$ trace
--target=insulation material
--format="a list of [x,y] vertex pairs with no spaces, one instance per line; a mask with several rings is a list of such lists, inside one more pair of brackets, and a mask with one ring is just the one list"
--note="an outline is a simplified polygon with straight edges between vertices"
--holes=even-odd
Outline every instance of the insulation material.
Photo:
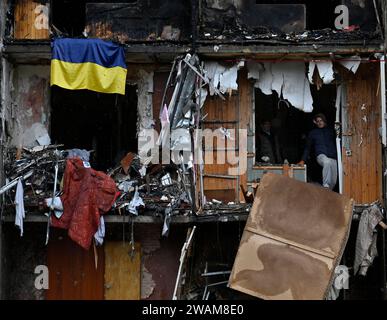
[[237,90],[238,88],[237,80],[238,68],[237,66],[234,66],[230,68],[225,70],[220,76],[220,84],[219,88],[221,93],[224,93],[230,90]]
[[216,62],[205,62],[205,64],[204,71],[206,76],[209,80],[210,86],[209,85],[210,90],[210,94],[212,97],[215,93],[215,92],[214,88],[218,88],[220,81],[220,75],[227,69],[224,67]]
[[316,67],[317,69],[320,77],[324,84],[330,84],[334,79],[333,63],[330,61],[311,61],[309,64],[309,71],[308,73],[309,81],[312,85],[313,83],[313,75]]
[[310,86],[305,74],[305,64],[302,62],[284,62],[282,63],[276,63],[272,65],[273,81],[272,88],[281,96],[280,84],[281,85],[283,98],[287,100],[296,108],[306,112],[313,112],[313,100],[310,89]]
[[223,93],[227,92],[231,90],[237,90],[238,88],[237,80],[238,70],[239,68],[237,64],[231,67],[225,67],[216,62],[205,62],[205,73],[210,83],[210,94],[211,96],[215,94],[214,88],[219,88],[220,92]]
[[353,56],[349,58],[344,60],[341,60],[340,63],[342,65],[348,70],[352,72],[355,75],[360,65],[362,59],[358,56]]
[[[260,88],[264,94],[269,95],[274,91],[276,91],[280,97],[287,100],[296,108],[306,112],[313,112],[313,99],[311,93],[309,82],[306,76],[305,64],[302,62],[284,62],[272,63],[268,62],[263,64],[263,69],[260,73],[257,81],[255,87]],[[249,70],[257,70],[257,66],[253,69],[251,64],[249,64]]]
[[229,281],[230,288],[264,299],[303,300],[319,300],[327,297],[334,279],[335,268],[339,263],[348,238],[352,218],[353,200],[315,185],[304,183],[284,176],[267,173],[263,177],[255,198],[241,241]]
[[248,70],[248,79],[253,79],[257,80],[260,78],[260,74],[264,69],[263,65],[259,63],[257,63],[253,61],[248,61],[246,65]]
[[258,80],[259,79],[260,80],[255,83],[255,87],[259,88],[266,95],[271,95],[273,91],[272,88],[273,79],[273,75],[271,69],[271,63],[266,62],[264,63],[263,64],[263,69],[260,74],[260,77],[256,79]]

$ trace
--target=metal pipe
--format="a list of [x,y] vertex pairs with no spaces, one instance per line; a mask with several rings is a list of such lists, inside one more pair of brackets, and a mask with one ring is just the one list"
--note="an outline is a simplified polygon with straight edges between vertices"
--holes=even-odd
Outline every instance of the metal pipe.
[[175,69],[176,63],[176,59],[175,59],[172,66],[166,85],[164,89],[163,96],[162,100],[159,114],[159,118],[161,118],[161,116],[163,109],[165,101],[167,91],[170,84],[171,78],[172,80],[172,75]]
[[16,186],[19,180],[22,179],[24,180],[28,178],[32,175],[34,171],[32,170],[30,171],[24,175],[20,177],[16,178],[9,183],[4,186],[0,189],[0,195],[4,193],[13,187]]
[[220,275],[231,274],[231,271],[219,271],[215,272],[207,272],[200,275],[204,277],[207,276],[215,276]]
[[227,284],[228,283],[228,279],[227,281],[223,281],[207,285],[207,287],[218,286],[218,285]]

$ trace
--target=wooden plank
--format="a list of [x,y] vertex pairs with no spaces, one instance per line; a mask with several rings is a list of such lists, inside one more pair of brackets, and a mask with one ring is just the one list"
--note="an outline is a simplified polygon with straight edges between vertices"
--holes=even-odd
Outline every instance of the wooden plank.
[[[243,69],[239,74],[239,81],[238,85],[239,91],[239,129],[248,130],[249,125],[252,114],[252,85],[248,78],[248,74],[246,69]],[[240,185],[243,185],[244,188],[247,189],[247,167],[245,172],[241,174],[240,181]],[[241,190],[239,190],[240,194],[239,195],[239,199],[243,199],[243,195]],[[247,143],[246,146],[246,150],[240,150],[241,152],[245,152],[247,155]]]
[[[29,33],[29,34],[28,38],[32,39],[36,39],[36,34],[35,23],[34,3],[31,1],[27,1],[27,6],[28,20],[27,18],[28,25],[27,29]],[[36,6],[36,3],[35,4]]]
[[135,243],[135,252],[132,259],[130,255],[131,251],[131,246],[129,243],[117,242],[105,242],[105,300],[140,300],[141,294],[141,247],[139,243]]
[[15,4],[14,19],[14,38],[18,39],[20,36],[19,37],[20,32],[20,28],[22,24],[23,23],[19,23],[21,20],[20,10],[21,6],[21,0]]
[[[222,127],[235,130],[235,143],[232,150],[239,149],[239,138],[238,129],[247,129],[252,115],[252,91],[251,84],[247,78],[247,71],[243,70],[239,73],[238,82],[238,93],[231,96],[227,96],[225,102],[218,98],[210,98],[206,102],[203,113],[209,113],[206,118],[205,127],[213,130]],[[231,181],[216,181],[212,179],[205,179],[205,190],[218,190],[233,189],[238,191],[237,199],[244,199],[239,187],[240,184],[247,188],[247,172],[241,172],[239,183]],[[205,174],[228,174],[228,169],[233,166],[226,164],[216,164],[218,158],[225,157],[224,152],[218,151],[214,153],[214,160],[215,164],[209,164],[205,165]],[[212,152],[205,152],[205,156]],[[226,142],[225,147],[230,148]],[[239,157],[239,151],[235,153]]]
[[24,8],[23,7],[25,14],[25,32],[26,32],[24,36],[25,39],[34,39],[34,30],[32,22],[33,17],[32,16],[32,4],[31,0],[26,0]]
[[[204,174],[215,175],[229,175],[229,168],[234,167],[227,163],[227,152],[221,150],[229,149],[236,150],[238,147],[239,142],[238,133],[238,123],[239,119],[238,115],[239,101],[239,93],[237,93],[226,97],[226,101],[216,97],[208,97],[203,108],[202,114],[207,114],[206,121],[203,126],[204,129],[216,130],[222,127],[235,130],[232,135],[234,139],[230,144],[227,139],[223,140],[224,146],[219,146],[219,142],[215,138],[211,147],[215,151],[207,151],[203,153],[204,158],[212,154],[213,160],[213,164],[204,164]],[[227,200],[228,201],[237,201],[236,190],[239,190],[239,184],[237,180],[224,179],[204,178],[204,187],[205,195],[208,195],[212,197],[217,196]],[[222,159],[226,159],[225,163],[217,163]]]

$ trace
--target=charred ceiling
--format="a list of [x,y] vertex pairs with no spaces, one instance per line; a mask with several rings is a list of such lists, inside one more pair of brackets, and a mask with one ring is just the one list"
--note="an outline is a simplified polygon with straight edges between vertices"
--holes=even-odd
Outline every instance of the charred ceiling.
[[115,40],[122,43],[130,41],[146,41],[159,40],[182,41],[189,39],[190,31],[191,6],[189,0],[180,1],[176,0],[159,1],[131,0],[125,0],[117,2],[109,1],[71,1],[73,0],[62,1],[52,0],[53,13],[52,16],[54,26],[61,32],[67,35],[73,36],[88,36]]
[[[380,10],[374,6],[372,1],[333,0],[321,1],[295,0],[291,1],[277,0],[261,1],[255,0],[201,0],[199,17],[201,16],[199,37],[201,41],[214,40],[226,42],[234,41],[258,41],[265,40],[288,41],[297,43],[329,41],[352,41],[361,39],[366,40],[381,39],[375,12]],[[335,21],[339,15],[336,8],[341,5],[345,5],[349,12],[348,27],[339,30],[335,26]]]

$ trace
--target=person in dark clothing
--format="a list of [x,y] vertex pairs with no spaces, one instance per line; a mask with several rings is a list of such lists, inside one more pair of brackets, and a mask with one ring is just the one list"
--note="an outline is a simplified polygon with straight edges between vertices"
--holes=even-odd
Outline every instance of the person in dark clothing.
[[278,164],[282,162],[282,159],[280,154],[279,147],[278,137],[272,132],[272,128],[271,121],[265,120],[267,121],[263,121],[260,127],[260,131],[258,135],[258,149],[257,147],[258,155],[258,162],[263,162],[275,164]]
[[303,165],[308,159],[313,147],[317,162],[323,169],[322,175],[323,177],[323,186],[332,190],[335,186],[337,181],[337,152],[335,140],[335,133],[333,129],[328,127],[325,115],[321,114],[317,114],[313,121],[317,128],[313,129],[308,136],[306,146],[301,161],[297,164]]

